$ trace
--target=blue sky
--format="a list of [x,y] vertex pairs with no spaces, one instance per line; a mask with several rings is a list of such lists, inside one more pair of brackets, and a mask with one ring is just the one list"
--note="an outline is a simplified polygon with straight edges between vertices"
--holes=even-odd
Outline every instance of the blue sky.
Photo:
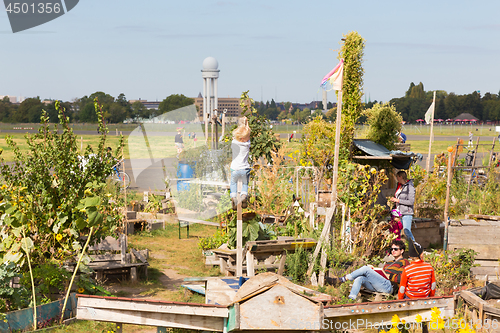
[[[79,4],[70,12],[50,22],[13,35],[4,7],[0,12],[1,64],[0,95],[8,95],[71,100],[100,90],[115,96],[123,92],[128,99],[161,100],[174,93],[195,97],[202,91],[201,69],[203,60],[210,55],[220,62],[219,97],[238,97],[242,91],[250,90],[250,96],[257,100],[304,102],[322,98],[319,87],[322,77],[336,65],[340,39],[350,31],[357,31],[366,41],[364,61],[364,93],[373,100],[384,101],[403,96],[410,83],[423,82],[425,90],[443,90],[463,95],[475,91],[496,93],[500,92],[500,36],[499,1],[349,1],[187,1],[80,0]],[[335,101],[334,93],[329,92],[328,101]]]

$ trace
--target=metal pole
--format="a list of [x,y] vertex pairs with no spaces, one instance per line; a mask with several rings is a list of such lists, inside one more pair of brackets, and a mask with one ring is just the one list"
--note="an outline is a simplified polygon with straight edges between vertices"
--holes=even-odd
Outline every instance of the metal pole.
[[433,138],[433,125],[434,119],[435,103],[436,93],[434,90],[433,102],[433,106],[431,114],[431,121],[429,147],[426,165],[426,178],[427,178],[430,171],[430,163],[431,153],[431,149]]
[[452,175],[452,148],[447,151],[449,152],[448,161],[447,180],[445,208],[444,211],[444,217],[445,229],[444,233],[443,250],[446,251],[447,249],[448,238],[448,234],[449,218],[448,213],[450,197],[450,191]]

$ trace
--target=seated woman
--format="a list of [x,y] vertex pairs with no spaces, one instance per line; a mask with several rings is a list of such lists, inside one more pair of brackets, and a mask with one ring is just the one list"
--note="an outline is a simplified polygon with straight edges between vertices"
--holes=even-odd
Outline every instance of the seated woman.
[[327,283],[332,283],[337,282],[342,283],[348,281],[354,281],[348,298],[355,301],[362,286],[371,291],[390,294],[397,290],[401,279],[401,274],[405,266],[409,264],[408,260],[403,258],[403,254],[405,250],[405,243],[400,240],[393,240],[391,244],[391,253],[394,257],[394,261],[386,263],[382,269],[371,266],[364,266],[345,276],[335,281],[331,279],[327,279]]

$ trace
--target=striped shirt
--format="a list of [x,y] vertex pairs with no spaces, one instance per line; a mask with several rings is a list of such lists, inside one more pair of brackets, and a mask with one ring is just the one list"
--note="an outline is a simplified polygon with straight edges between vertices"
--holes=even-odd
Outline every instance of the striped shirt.
[[416,260],[404,268],[398,294],[398,299],[403,299],[405,295],[409,298],[418,298],[431,297],[435,295],[436,285],[434,270],[430,264],[420,260]]
[[383,268],[384,272],[389,276],[389,280],[395,284],[395,285],[399,286],[400,281],[401,279],[401,275],[403,271],[405,266],[409,265],[408,259],[404,259],[402,258],[398,260],[393,262],[387,263]]

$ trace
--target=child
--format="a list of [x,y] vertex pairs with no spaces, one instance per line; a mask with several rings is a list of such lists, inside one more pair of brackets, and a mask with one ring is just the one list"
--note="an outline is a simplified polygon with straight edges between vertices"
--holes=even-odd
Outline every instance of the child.
[[244,117],[239,120],[237,128],[233,132],[233,138],[231,146],[233,159],[230,167],[231,171],[230,193],[233,209],[236,209],[237,205],[236,199],[237,193],[237,186],[238,180],[242,180],[241,198],[242,204],[242,208],[247,208],[248,182],[251,168],[248,160],[250,149],[250,129],[247,118]]
[[396,240],[401,240],[401,231],[403,228],[402,221],[401,223],[401,218],[402,214],[397,209],[393,209],[391,212],[390,229],[389,227],[390,232],[394,233],[397,237]]

